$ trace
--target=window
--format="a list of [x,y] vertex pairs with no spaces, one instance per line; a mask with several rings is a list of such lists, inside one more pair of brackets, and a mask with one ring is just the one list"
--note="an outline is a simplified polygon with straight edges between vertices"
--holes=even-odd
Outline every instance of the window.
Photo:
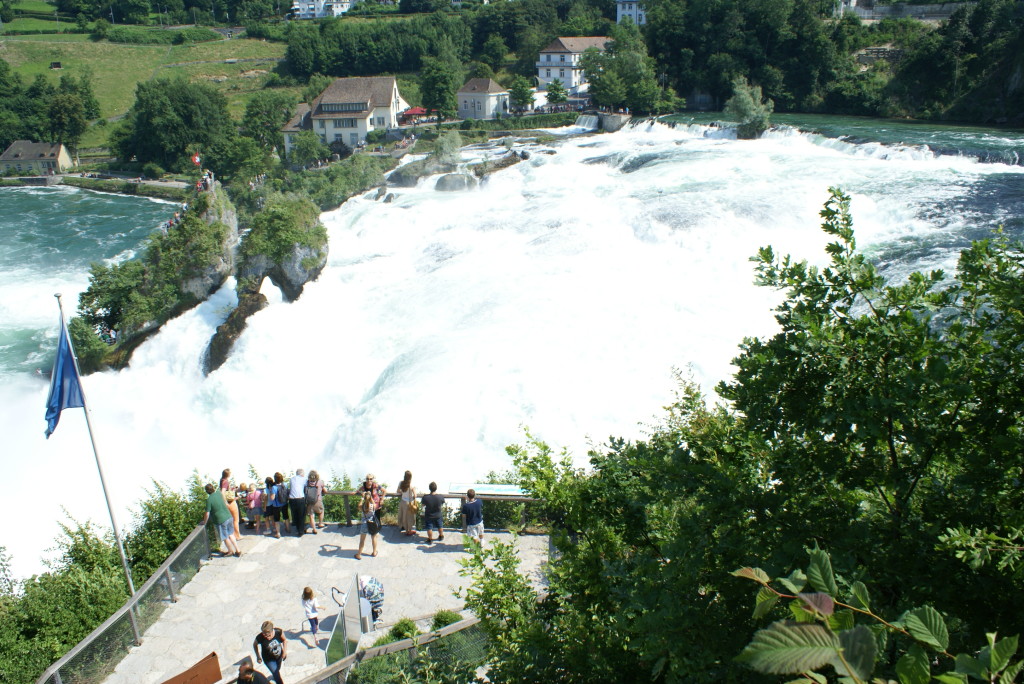
[[350,133],[350,145],[354,146],[357,145],[359,141],[357,133]]
[[565,61],[565,55],[563,54],[564,55],[560,55],[560,61],[564,63]]
[[367,108],[365,103],[325,103],[321,105],[321,109],[326,112],[352,112],[363,111]]
[[549,54],[547,55],[545,55],[545,61],[551,62],[551,55]]
[[334,133],[334,142],[338,142],[343,140],[343,134],[338,133]]
[[565,70],[563,69],[559,69],[559,76],[560,78],[564,78],[565,76]]
[[548,78],[552,77],[551,76],[551,69],[546,69],[545,77]]
[[378,117],[376,120],[376,125],[381,127],[385,126],[385,117]]

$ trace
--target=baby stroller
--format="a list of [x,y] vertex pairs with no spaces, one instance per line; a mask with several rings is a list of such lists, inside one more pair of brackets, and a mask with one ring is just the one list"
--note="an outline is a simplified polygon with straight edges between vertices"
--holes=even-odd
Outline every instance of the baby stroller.
[[364,599],[369,603],[372,618],[374,625],[382,623],[383,619],[382,615],[383,611],[384,592],[382,583],[377,578],[366,575],[360,575],[358,578],[358,586],[359,596]]

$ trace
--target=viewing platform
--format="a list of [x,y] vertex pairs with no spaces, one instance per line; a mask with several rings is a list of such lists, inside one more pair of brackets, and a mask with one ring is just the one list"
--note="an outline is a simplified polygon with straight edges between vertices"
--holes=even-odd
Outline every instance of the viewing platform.
[[[354,557],[359,541],[359,527],[340,522],[301,537],[282,533],[281,539],[243,528],[239,545],[242,555],[238,558],[215,553],[191,579],[175,589],[176,603],[163,599],[164,608],[142,634],[142,645],[134,646],[103,681],[112,684],[159,684],[190,668],[211,653],[216,653],[223,682],[233,682],[241,662],[248,660],[261,672],[269,674],[264,665],[256,664],[252,644],[265,619],[284,631],[288,648],[281,675],[289,682],[297,682],[324,669],[327,645],[338,619],[345,620],[350,643],[360,639],[356,577],[365,574],[382,581],[384,592],[382,622],[361,638],[360,647],[370,646],[399,619],[428,620],[439,610],[463,611],[464,603],[455,593],[470,582],[459,574],[459,560],[468,556],[461,529],[446,528],[444,541],[427,545],[426,533],[421,529],[416,536],[407,536],[395,525],[384,525],[378,537],[379,556],[373,558],[371,540],[367,539],[361,560]],[[541,569],[548,556],[547,535],[522,535],[517,542],[522,572],[540,588],[543,582]],[[313,589],[320,606],[320,632],[315,643],[301,605],[301,593],[306,585]],[[485,545],[497,540],[511,542],[512,532],[486,530]],[[332,587],[349,595],[344,613],[332,597]]]

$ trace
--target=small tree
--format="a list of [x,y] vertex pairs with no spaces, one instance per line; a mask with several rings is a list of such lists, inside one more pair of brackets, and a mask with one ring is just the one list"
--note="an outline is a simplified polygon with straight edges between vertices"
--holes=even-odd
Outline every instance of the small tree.
[[770,125],[770,116],[774,108],[774,102],[770,99],[763,99],[761,87],[749,84],[744,78],[736,78],[733,82],[733,96],[725,103],[724,114],[730,118],[738,122],[737,134],[740,139],[751,139],[759,137]]
[[568,98],[566,89],[560,79],[554,79],[548,84],[547,91],[547,100],[549,104],[561,104],[566,102]]
[[295,143],[288,158],[293,164],[302,165],[310,163],[319,159],[323,159],[329,156],[330,152],[328,148],[323,142],[318,134],[313,131],[303,131],[295,135]]
[[524,110],[532,108],[534,100],[534,94],[529,82],[527,79],[521,76],[517,76],[513,81],[509,89],[510,104],[516,114],[521,115]]

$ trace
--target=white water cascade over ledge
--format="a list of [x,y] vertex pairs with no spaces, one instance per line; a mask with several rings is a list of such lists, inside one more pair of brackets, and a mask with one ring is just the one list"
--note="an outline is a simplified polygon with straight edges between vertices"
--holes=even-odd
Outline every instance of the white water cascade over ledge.
[[[129,370],[91,375],[83,381],[120,524],[154,478],[178,488],[193,470],[212,477],[228,466],[244,482],[250,463],[263,476],[300,467],[360,477],[369,470],[393,489],[405,469],[413,470],[415,485],[477,480],[508,467],[505,445],[523,441],[523,426],[554,446],[567,446],[582,466],[588,447],[613,435],[639,440],[673,397],[673,368],[688,369],[707,391],[731,374],[730,362],[743,335],[771,335],[777,293],[754,287],[751,257],[761,245],[821,263],[825,241],[818,214],[832,184],[851,192],[858,242],[898,276],[914,268],[953,266],[957,253],[941,239],[972,223],[974,217],[930,208],[952,206],[990,174],[1024,173],[1023,168],[890,149],[877,155],[863,146],[827,144],[816,135],[777,133],[756,141],[737,141],[715,128],[653,124],[528,148],[532,158],[489,177],[476,191],[435,193],[432,181],[402,190],[389,205],[361,196],[322,216],[330,235],[330,263],[294,304],[271,297],[272,306],[252,317],[226,365],[204,379],[200,355],[234,303],[233,282],[200,307],[172,321],[136,352]],[[42,439],[46,383],[24,374],[4,377],[0,425],[12,483],[56,482],[57,499],[41,506],[36,487],[19,487],[13,506],[36,514],[4,535],[17,575],[35,573],[58,531],[62,505],[76,518],[108,525],[81,410],[68,410],[51,440]],[[934,238],[937,246],[904,254],[885,246]]]

